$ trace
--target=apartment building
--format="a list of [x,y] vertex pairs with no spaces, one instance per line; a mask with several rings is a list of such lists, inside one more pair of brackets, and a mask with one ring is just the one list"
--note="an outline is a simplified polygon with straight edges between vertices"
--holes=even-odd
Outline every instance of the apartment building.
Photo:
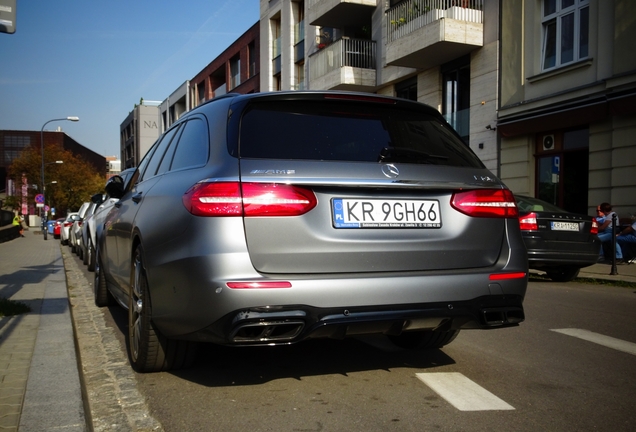
[[501,89],[497,128],[500,137],[501,161],[501,177],[514,191],[535,196],[572,211],[592,214],[599,203],[610,202],[621,218],[636,212],[636,77],[636,3],[632,0],[506,0],[501,2]]
[[125,169],[137,166],[143,157],[160,135],[160,123],[159,108],[155,103],[147,104],[142,99],[139,105],[136,105],[126,118],[120,125],[120,145],[121,165],[122,169]]
[[188,109],[191,109],[212,98],[231,92],[245,94],[259,92],[260,88],[259,74],[260,70],[260,41],[259,22],[257,22],[195,76],[190,81],[190,96]]
[[180,86],[167,98],[159,104],[160,122],[160,133],[164,132],[177,120],[190,109],[190,80],[186,81]]
[[261,0],[261,89],[265,91],[309,89],[314,90],[332,89],[369,92],[417,100],[437,108],[490,169],[498,171],[498,153],[496,129],[497,112],[499,0]]

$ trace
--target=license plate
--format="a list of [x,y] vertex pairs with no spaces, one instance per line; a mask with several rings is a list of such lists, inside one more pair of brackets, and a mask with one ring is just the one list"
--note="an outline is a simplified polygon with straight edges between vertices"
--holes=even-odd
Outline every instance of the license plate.
[[566,222],[558,222],[555,221],[551,222],[551,230],[566,231],[579,231],[579,225],[578,223]]
[[339,199],[332,199],[332,209],[333,227],[338,228],[440,228],[442,223],[439,201],[435,200],[362,199]]

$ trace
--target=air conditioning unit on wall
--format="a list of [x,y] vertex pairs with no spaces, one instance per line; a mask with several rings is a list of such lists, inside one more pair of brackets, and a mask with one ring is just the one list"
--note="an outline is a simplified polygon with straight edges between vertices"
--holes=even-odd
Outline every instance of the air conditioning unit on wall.
[[550,150],[554,150],[555,146],[554,135],[545,135],[542,140],[543,148],[544,151]]

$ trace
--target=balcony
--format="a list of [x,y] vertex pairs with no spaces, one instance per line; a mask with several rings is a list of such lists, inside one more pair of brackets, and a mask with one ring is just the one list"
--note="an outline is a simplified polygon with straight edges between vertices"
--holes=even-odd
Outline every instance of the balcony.
[[378,3],[378,0],[309,0],[307,3],[306,20],[312,25],[338,28],[342,28],[352,26],[361,26],[371,22],[371,16]]
[[389,9],[385,15],[387,32],[386,45],[386,61],[388,65],[427,69],[447,62],[467,54],[479,47],[483,46],[483,0],[407,0]]
[[376,41],[342,38],[312,54],[309,58],[310,88],[318,90],[330,90],[335,89],[357,91],[372,91],[376,86]]

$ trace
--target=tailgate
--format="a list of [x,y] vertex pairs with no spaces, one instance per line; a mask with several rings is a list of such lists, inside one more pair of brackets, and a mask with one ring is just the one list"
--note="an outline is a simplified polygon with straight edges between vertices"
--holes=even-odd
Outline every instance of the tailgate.
[[[469,181],[473,170],[449,167],[429,167],[425,170],[416,165],[395,165],[401,172],[399,183],[388,179],[382,174],[382,164],[359,164],[294,161],[259,161],[241,160],[241,178],[243,182],[294,184],[312,190],[317,198],[317,206],[305,215],[286,217],[245,217],[244,222],[248,248],[253,265],[258,271],[266,273],[330,273],[445,270],[492,266],[499,256],[505,235],[505,219],[468,217],[450,206],[452,193],[461,188],[475,187]],[[465,178],[466,183],[457,182],[458,178]]]
[[298,93],[279,97],[275,94],[262,96],[245,106],[234,105],[230,129],[236,128],[241,183],[295,185],[310,190],[317,202],[314,208],[300,215],[244,217],[244,224],[249,253],[255,269],[265,273],[338,273],[443,270],[491,266],[499,258],[505,235],[505,218],[469,217],[451,207],[451,198],[456,191],[471,189],[503,189],[502,185],[484,166],[436,111],[429,107],[404,100],[372,97],[368,95],[332,94],[323,95]]

